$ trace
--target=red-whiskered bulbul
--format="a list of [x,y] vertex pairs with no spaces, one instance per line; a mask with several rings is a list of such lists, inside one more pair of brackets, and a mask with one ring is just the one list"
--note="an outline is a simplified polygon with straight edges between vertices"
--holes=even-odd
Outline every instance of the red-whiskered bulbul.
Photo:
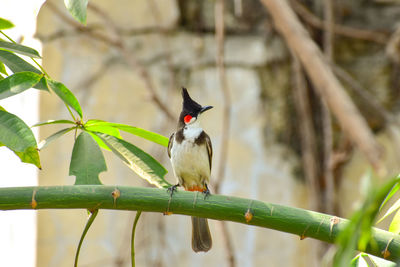
[[[186,191],[199,191],[207,195],[209,192],[207,185],[209,182],[211,173],[212,151],[212,147],[210,138],[200,126],[200,117],[202,113],[212,108],[212,106],[203,106],[192,100],[185,88],[182,88],[183,107],[179,117],[177,131],[170,136],[168,147],[168,155],[170,158],[174,174],[178,181],[177,185],[171,188],[171,194],[178,185],[182,185]],[[212,240],[208,224],[207,219],[198,217],[192,217],[192,249],[196,252],[202,251],[206,252],[212,248]]]

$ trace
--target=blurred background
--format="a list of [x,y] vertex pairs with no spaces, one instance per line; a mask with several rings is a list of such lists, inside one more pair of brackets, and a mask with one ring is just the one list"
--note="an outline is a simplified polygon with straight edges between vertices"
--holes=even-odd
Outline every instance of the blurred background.
[[[348,218],[363,200],[363,177],[371,167],[371,163],[355,144],[331,110],[317,92],[314,84],[277,30],[263,2],[252,0],[185,0],[89,1],[86,27],[74,21],[61,0],[36,2],[38,18],[33,7],[29,26],[36,25],[34,36],[42,44],[43,66],[51,77],[64,83],[74,92],[81,104],[86,119],[99,119],[136,126],[168,136],[174,131],[181,107],[180,87],[187,87],[193,99],[201,104],[215,106],[202,117],[203,127],[211,137],[214,149],[211,192],[248,198],[319,211]],[[326,62],[348,94],[380,145],[380,168],[386,177],[399,172],[399,129],[396,117],[400,107],[400,51],[400,3],[394,0],[293,0],[288,3],[324,55]],[[146,213],[141,216],[136,235],[136,266],[321,266],[329,256],[329,247],[323,243],[280,232],[227,222],[209,221],[214,243],[210,252],[197,254],[191,250],[191,220],[185,216]],[[80,236],[87,218],[86,210],[42,210],[37,213],[37,237],[31,237],[36,243],[36,266],[71,266]],[[83,243],[79,266],[130,266],[130,236],[135,212],[101,210]],[[74,183],[74,177],[67,175],[74,137],[72,132],[41,152],[43,169],[38,175],[38,185],[62,185]],[[104,152],[109,170],[100,176],[104,184],[113,185],[150,186],[108,152]],[[39,93],[38,106],[34,106],[27,114],[38,114],[38,121],[70,117],[63,103],[47,93]],[[165,148],[132,136],[123,136],[158,159],[169,171],[167,178],[171,183],[175,182]],[[18,25],[17,15],[7,12],[31,1],[8,1],[1,15]],[[57,126],[40,127],[39,140],[43,139],[57,130]],[[25,44],[32,34],[21,30],[13,35]]]

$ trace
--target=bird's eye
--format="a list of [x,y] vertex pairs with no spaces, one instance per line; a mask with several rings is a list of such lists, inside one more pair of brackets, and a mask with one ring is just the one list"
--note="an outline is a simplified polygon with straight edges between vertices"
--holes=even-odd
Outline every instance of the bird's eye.
[[187,115],[184,117],[184,121],[186,124],[190,122],[192,118],[192,116],[191,115]]

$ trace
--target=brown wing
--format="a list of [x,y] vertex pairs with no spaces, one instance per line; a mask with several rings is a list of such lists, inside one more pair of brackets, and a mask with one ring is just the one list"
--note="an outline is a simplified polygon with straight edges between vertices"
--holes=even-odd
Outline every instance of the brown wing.
[[170,136],[168,144],[168,155],[170,159],[171,157],[171,151],[173,144],[174,137],[175,133],[174,133]]
[[212,163],[212,157],[213,153],[211,141],[210,137],[204,132],[203,132],[205,135],[206,146],[208,154],[210,169],[211,171]]

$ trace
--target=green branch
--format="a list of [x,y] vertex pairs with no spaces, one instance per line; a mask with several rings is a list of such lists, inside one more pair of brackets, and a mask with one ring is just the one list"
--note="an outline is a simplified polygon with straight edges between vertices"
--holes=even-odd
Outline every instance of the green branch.
[[[302,239],[308,237],[331,243],[333,243],[348,222],[348,220],[316,212],[248,199],[221,195],[211,195],[204,200],[204,196],[200,193],[196,193],[180,191],[176,192],[171,199],[169,193],[163,189],[129,187],[125,186],[81,185],[77,186],[24,187],[0,188],[0,210],[33,209],[87,209],[91,210],[100,209],[133,210],[148,212],[169,212],[177,214],[205,217],[213,219],[230,221],[273,229],[297,235]],[[374,227],[373,232],[373,239],[378,246],[368,245],[364,252],[381,257],[384,250],[387,260],[400,260],[400,236],[391,233]],[[119,194],[114,193],[119,190]]]

